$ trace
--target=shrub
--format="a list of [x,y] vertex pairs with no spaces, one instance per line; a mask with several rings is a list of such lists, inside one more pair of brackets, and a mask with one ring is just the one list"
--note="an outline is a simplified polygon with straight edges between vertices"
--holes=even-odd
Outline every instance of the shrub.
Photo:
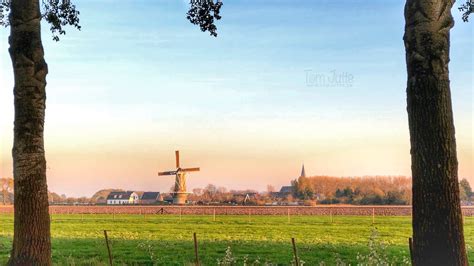
[[357,256],[357,265],[364,266],[379,266],[402,265],[411,265],[409,258],[405,257],[400,258],[401,262],[396,259],[390,259],[387,254],[385,244],[381,241],[379,239],[378,233],[376,229],[373,229],[368,243],[369,249],[369,253],[364,255],[359,253]]
[[230,246],[226,248],[225,255],[222,259],[217,259],[217,265],[220,266],[232,266],[236,265],[236,261],[237,261],[232,252]]

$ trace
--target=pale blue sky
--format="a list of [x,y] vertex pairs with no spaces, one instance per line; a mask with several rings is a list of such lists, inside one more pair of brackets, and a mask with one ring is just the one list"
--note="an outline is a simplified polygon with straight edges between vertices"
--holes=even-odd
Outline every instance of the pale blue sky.
[[[405,96],[406,73],[403,40],[403,1],[330,1],[276,0],[224,1],[221,20],[217,22],[218,38],[211,37],[186,20],[187,0],[148,1],[82,1],[76,0],[83,29],[79,31],[69,28],[58,44],[51,40],[47,25],[43,23],[43,36],[46,58],[49,65],[46,140],[49,158],[49,182],[51,189],[73,195],[89,194],[102,187],[167,190],[173,181],[156,180],[157,169],[171,167],[174,148],[180,148],[187,152],[191,163],[206,166],[189,185],[200,186],[210,183],[238,188],[251,187],[263,189],[266,184],[283,185],[298,174],[300,165],[304,161],[310,174],[354,175],[397,174],[409,175],[409,154]],[[462,23],[458,9],[453,9],[456,21],[451,37],[451,82],[460,157],[460,175],[472,178],[473,44],[472,24]],[[1,32],[0,67],[1,153],[3,177],[11,175],[11,149],[13,109],[11,65],[7,50],[8,29]],[[306,69],[317,75],[330,76],[331,72],[346,73],[354,78],[350,87],[310,86],[306,83]],[[97,158],[110,158],[108,166]],[[128,169],[120,159],[131,161]],[[132,185],[127,181],[131,178],[138,180]]]

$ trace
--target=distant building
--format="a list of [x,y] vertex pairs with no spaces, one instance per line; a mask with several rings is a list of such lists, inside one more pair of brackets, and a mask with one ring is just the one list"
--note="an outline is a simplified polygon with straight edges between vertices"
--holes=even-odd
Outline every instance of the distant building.
[[291,186],[282,186],[279,192],[273,192],[272,191],[271,196],[275,198],[280,198],[282,199],[287,197],[293,193],[293,187]]
[[163,200],[164,200],[164,202],[171,204],[173,203],[173,196],[169,194],[165,196]]
[[125,192],[110,192],[107,198],[107,205],[113,205],[130,204],[130,199],[133,193],[132,191],[127,191]]
[[128,204],[138,204],[140,202],[141,194],[140,192],[132,192],[129,198]]
[[257,201],[258,197],[259,196],[257,192],[249,191],[233,191],[232,194],[232,199],[227,202],[236,205],[240,205],[240,204],[244,205],[254,203]]
[[302,168],[302,170],[300,176],[301,177],[306,177],[305,168],[303,163]]
[[140,200],[140,204],[155,204],[163,201],[163,198],[160,192],[144,192]]
[[145,192],[141,191],[134,191],[138,197],[138,199],[135,203],[135,204],[139,204],[141,203],[141,199],[143,196]]
[[277,192],[283,195],[288,195],[292,194],[293,190],[293,187],[291,186],[282,186],[279,192]]
[[[270,195],[271,197],[280,199],[284,199],[293,194],[294,188],[293,190],[293,186],[282,186],[279,192],[271,192]],[[302,166],[300,177],[301,177],[305,178],[306,176],[304,164]]]
[[246,193],[243,201],[243,205],[245,205],[251,203],[252,201],[256,202],[258,194],[259,193],[250,192],[252,193]]
[[107,197],[101,197],[103,196],[99,197],[96,199],[96,204],[107,204]]

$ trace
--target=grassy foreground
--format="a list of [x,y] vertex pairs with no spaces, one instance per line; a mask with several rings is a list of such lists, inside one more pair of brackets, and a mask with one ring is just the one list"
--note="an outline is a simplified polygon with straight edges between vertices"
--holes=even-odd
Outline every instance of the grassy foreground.
[[[335,216],[332,220],[327,216],[292,216],[289,223],[287,216],[217,216],[215,222],[212,216],[197,216],[139,215],[101,215],[54,215],[52,225],[53,262],[57,265],[106,265],[108,260],[103,231],[108,229],[115,265],[189,265],[194,260],[193,232],[197,233],[200,257],[202,265],[216,265],[217,259],[224,258],[226,249],[230,247],[238,265],[242,265],[245,255],[252,261],[258,258],[261,263],[266,261],[280,265],[288,265],[292,259],[291,237],[295,237],[300,258],[308,265],[317,265],[322,261],[332,266],[338,258],[355,265],[357,253],[367,254],[369,249],[367,244],[373,228],[377,229],[381,240],[385,243],[388,255],[396,258],[409,257],[407,240],[411,233],[410,217],[376,217],[373,225],[371,217]],[[13,215],[0,215],[0,264],[4,265],[7,260],[13,234]],[[465,235],[471,264],[474,264],[474,217],[466,217],[465,222]]]

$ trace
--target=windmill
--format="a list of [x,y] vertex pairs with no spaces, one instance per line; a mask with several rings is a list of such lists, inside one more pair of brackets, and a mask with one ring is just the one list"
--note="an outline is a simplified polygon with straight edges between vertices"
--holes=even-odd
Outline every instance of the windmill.
[[186,173],[191,172],[200,171],[200,167],[190,168],[180,168],[180,160],[179,151],[175,151],[176,163],[176,170],[172,171],[160,172],[157,174],[160,176],[164,176],[175,175],[175,184],[173,194],[173,203],[182,205],[186,203],[187,197],[188,192],[186,192]]

